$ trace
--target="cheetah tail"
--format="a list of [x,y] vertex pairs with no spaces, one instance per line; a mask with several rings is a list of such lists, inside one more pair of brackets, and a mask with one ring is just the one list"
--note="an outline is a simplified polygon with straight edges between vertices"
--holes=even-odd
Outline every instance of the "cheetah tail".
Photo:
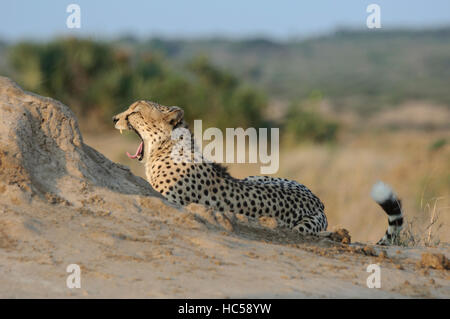
[[371,193],[371,197],[381,206],[388,216],[388,223],[389,225],[383,238],[378,241],[377,245],[388,245],[394,243],[400,232],[403,226],[403,217],[401,201],[394,192],[392,188],[388,185],[380,181],[379,181],[373,185]]

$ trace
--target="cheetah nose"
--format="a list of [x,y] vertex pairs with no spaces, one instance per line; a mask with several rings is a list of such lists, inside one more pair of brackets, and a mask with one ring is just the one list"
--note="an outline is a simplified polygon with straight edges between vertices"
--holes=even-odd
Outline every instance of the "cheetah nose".
[[112,120],[115,125],[118,121],[118,118],[116,118],[115,115],[112,119]]

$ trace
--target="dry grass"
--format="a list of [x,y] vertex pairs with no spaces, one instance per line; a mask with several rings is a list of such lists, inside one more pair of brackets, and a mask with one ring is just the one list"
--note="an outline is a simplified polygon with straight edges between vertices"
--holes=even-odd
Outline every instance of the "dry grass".
[[406,219],[405,227],[400,234],[400,235],[396,244],[407,247],[438,247],[441,243],[440,233],[445,224],[442,221],[442,215],[446,209],[450,207],[442,207],[438,206],[438,202],[445,198],[441,197],[439,198],[434,198],[432,201],[425,204],[421,203],[422,214],[427,217],[424,223],[420,222],[420,219],[415,216]]
[[[444,224],[439,230],[430,228],[442,241],[449,241],[449,214],[443,208],[449,206],[450,182],[449,178],[450,148],[446,146],[436,151],[430,151],[428,146],[440,137],[440,133],[413,132],[387,132],[375,134],[365,133],[351,137],[334,147],[311,145],[283,154],[280,175],[297,180],[307,185],[324,200],[330,225],[340,224],[345,226],[356,240],[375,242],[382,237],[387,226],[387,220],[380,207],[370,199],[369,193],[373,183],[378,180],[382,180],[390,184],[402,199],[405,215],[408,221],[417,218],[422,226],[428,218],[430,207],[436,207],[435,212],[443,210],[439,220]],[[435,206],[422,204],[432,202],[433,198],[441,198]]]

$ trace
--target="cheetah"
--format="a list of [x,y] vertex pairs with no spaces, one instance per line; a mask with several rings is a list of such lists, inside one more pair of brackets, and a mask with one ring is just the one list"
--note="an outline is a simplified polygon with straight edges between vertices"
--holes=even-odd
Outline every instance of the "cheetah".
[[[178,128],[190,129],[184,119],[184,111],[176,106],[164,106],[151,101],[141,100],[131,104],[127,110],[113,117],[113,122],[117,130],[133,130],[141,140],[135,155],[127,154],[129,158],[144,162],[146,177],[151,186],[170,202],[184,206],[193,203],[201,204],[221,213],[226,211],[254,218],[265,216],[275,218],[279,226],[289,229],[302,235],[317,235],[327,229],[328,224],[322,201],[304,185],[291,180],[266,176],[251,176],[243,179],[233,178],[224,166],[204,158],[199,161],[194,161],[192,156],[203,156],[196,151],[195,141],[184,141],[190,144],[190,154],[183,154],[187,160],[179,161],[173,159],[172,152],[177,141],[172,138],[172,132]],[[372,197],[388,215],[389,226],[384,236],[377,244],[388,244],[399,232],[403,224],[403,218],[400,201],[390,187],[382,182],[377,182],[372,189]]]

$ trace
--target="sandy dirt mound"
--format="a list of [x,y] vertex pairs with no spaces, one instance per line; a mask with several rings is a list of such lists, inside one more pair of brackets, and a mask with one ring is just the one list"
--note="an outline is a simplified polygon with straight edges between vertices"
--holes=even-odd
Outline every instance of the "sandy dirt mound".
[[[68,107],[57,101],[25,92],[7,78],[0,77],[0,297],[144,297],[369,297],[386,298],[412,296],[425,297],[450,297],[449,276],[447,265],[448,249],[402,249],[394,246],[388,249],[355,243],[349,245],[350,235],[344,231],[336,233],[333,241],[329,238],[300,238],[295,234],[278,229],[273,220],[252,221],[214,212],[197,205],[181,208],[168,204],[142,179],[131,174],[128,168],[112,162],[83,142],[75,117]],[[378,263],[382,268],[380,289],[369,289],[366,284],[368,264]],[[68,289],[66,285],[68,264],[78,264],[81,269],[81,288]],[[437,254],[426,258],[434,262],[422,263],[422,253]]]
[[91,148],[83,143],[76,119],[68,107],[57,101],[25,92],[7,78],[0,78],[0,162],[2,166],[0,177],[6,186],[2,186],[3,192],[10,191],[15,194],[19,194],[29,200],[35,196],[44,197],[54,202],[63,202],[69,205],[82,206],[82,202],[86,197],[87,187],[96,186],[126,194],[141,195],[156,195],[147,182],[132,175],[126,167],[113,163]]

